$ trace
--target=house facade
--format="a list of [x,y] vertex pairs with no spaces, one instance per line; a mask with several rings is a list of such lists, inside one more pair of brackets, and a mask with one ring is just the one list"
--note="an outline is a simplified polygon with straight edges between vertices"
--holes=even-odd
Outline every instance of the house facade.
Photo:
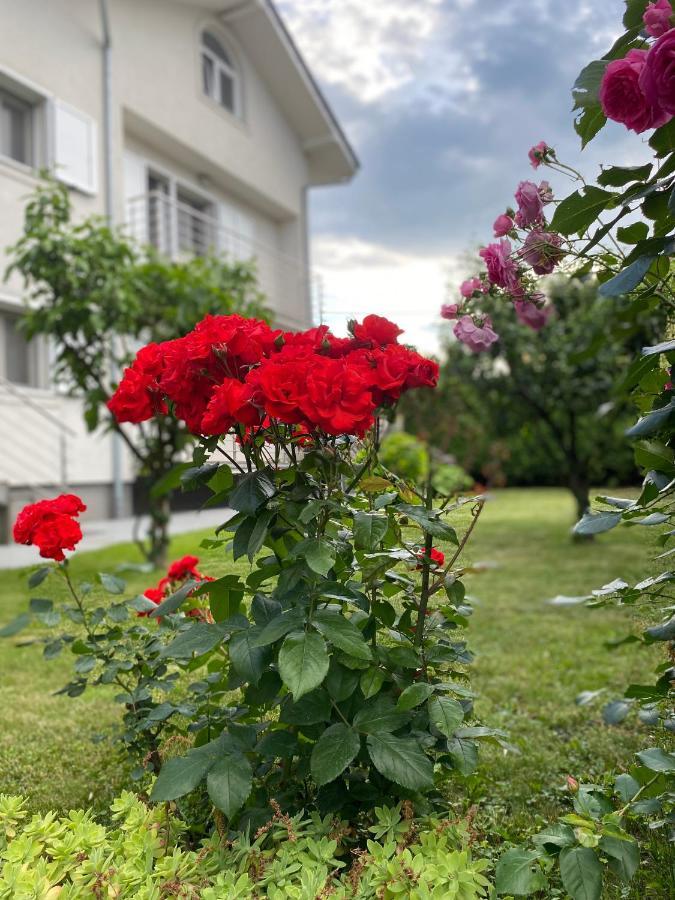
[[[359,167],[353,151],[269,0],[21,0],[0,0],[0,268],[7,267],[5,249],[20,236],[26,199],[37,184],[36,171],[45,166],[70,187],[76,216],[107,215],[142,243],[150,243],[173,258],[215,250],[232,259],[255,259],[263,292],[279,326],[305,328],[316,318],[317,289],[310,270],[307,227],[307,192],[311,187],[348,181]],[[61,484],[85,496],[94,517],[128,513],[133,464],[110,435],[85,433],[79,401],[59,394],[50,383],[50,348],[37,340],[28,346],[17,329],[24,287],[17,277],[0,286],[0,504],[7,524],[24,501]]]

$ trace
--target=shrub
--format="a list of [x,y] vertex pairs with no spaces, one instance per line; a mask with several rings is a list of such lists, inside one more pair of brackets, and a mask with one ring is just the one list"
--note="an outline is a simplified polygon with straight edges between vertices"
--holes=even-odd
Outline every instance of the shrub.
[[428,463],[428,457],[426,445],[412,435],[405,432],[394,432],[386,436],[382,441],[379,453],[380,462],[393,473],[408,482],[418,485],[422,484],[427,477]]
[[169,808],[151,807],[127,791],[110,806],[111,825],[99,824],[88,811],[72,811],[59,819],[52,813],[27,819],[22,798],[0,794],[0,900],[73,900],[88,897],[114,897],[123,900],[157,900],[165,896],[190,900],[241,900],[255,898],[313,900],[320,896],[359,900],[404,896],[424,900],[451,898],[473,900],[487,895],[489,884],[483,873],[489,863],[472,857],[467,825],[432,820],[417,823],[403,817],[400,807],[377,809],[377,823],[371,830],[378,835],[359,848],[348,842],[350,831],[345,823],[331,817],[284,816],[278,809],[253,839],[245,835],[215,835],[196,849],[184,848],[179,841],[185,826]]

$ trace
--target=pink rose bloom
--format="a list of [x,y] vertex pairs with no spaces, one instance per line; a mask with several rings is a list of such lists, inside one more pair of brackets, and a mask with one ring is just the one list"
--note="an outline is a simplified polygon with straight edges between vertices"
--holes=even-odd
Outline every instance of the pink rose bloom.
[[[650,51],[631,49],[624,58],[611,61],[605,69],[599,93],[600,102],[604,113],[608,118],[623,124],[629,129],[639,133],[649,129],[659,127],[667,122],[670,117],[656,101],[659,91],[655,84],[661,78],[649,77],[649,88],[651,99],[647,96],[646,76],[642,75],[649,54],[650,58],[658,46],[658,42]],[[671,94],[671,102],[675,104],[675,99]],[[675,77],[671,70],[671,79]],[[662,68],[656,65],[655,69]]]
[[541,141],[531,148],[528,153],[532,168],[537,169],[545,160],[546,155],[552,152],[552,148],[547,145],[545,141]]
[[475,278],[469,279],[463,282],[460,286],[460,295],[466,299],[470,298],[474,293],[482,289],[482,281],[476,277]]
[[514,228],[514,221],[508,214],[503,214],[498,216],[493,225],[494,232],[494,236],[498,238],[506,235]]
[[656,111],[654,124],[650,127],[659,127],[671,119],[675,114],[675,29],[671,29],[661,36],[646,55],[646,60],[639,77],[639,85],[644,93],[648,106]]
[[535,273],[541,275],[550,274],[558,263],[565,255],[561,248],[562,238],[556,233],[538,229],[530,232],[525,241],[520,255],[533,269]]
[[539,195],[541,200],[544,205],[548,204],[552,202],[554,198],[553,191],[548,181],[542,181],[538,188]]
[[659,38],[671,28],[671,20],[673,16],[673,10],[669,0],[656,0],[656,2],[649,3],[643,15],[643,20],[647,33],[652,37]]
[[521,227],[525,227],[543,221],[543,203],[537,186],[533,182],[525,181],[520,183],[515,194],[515,198],[518,204],[518,210],[516,214],[516,223]]
[[535,331],[541,330],[546,324],[551,312],[550,306],[542,309],[529,300],[516,300],[514,304],[516,315],[520,322]]
[[511,257],[512,248],[510,242],[504,238],[497,243],[493,243],[480,250],[479,254],[486,264],[490,283],[497,286],[508,289],[517,283],[517,271],[515,262]]
[[461,308],[459,304],[444,304],[441,308],[441,317],[448,320],[453,320],[458,318],[460,309]]
[[456,323],[453,329],[454,334],[458,340],[466,345],[474,352],[480,352],[489,349],[490,346],[498,340],[498,336],[491,327],[491,321],[489,317],[485,318],[481,326],[476,325],[471,316],[465,315]]

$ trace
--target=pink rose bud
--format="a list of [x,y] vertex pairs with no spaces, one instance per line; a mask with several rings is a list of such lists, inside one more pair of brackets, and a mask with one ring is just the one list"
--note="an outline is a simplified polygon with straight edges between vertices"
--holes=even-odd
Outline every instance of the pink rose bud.
[[482,284],[479,278],[474,278],[464,281],[460,286],[460,295],[466,299],[470,298],[476,291],[481,291],[482,287]]
[[[606,67],[600,87],[599,97],[603,112],[610,119],[623,124],[630,130],[641,133],[649,129],[660,127],[669,121],[675,108],[674,90],[675,86],[675,74],[672,62],[672,51],[664,66],[660,64],[657,51],[662,40],[670,35],[675,39],[675,32],[669,32],[654,45],[651,51],[630,49],[625,58],[611,61]],[[662,93],[668,98],[669,91],[673,111],[667,111],[661,105]],[[646,72],[648,57],[651,64],[650,71]],[[671,49],[675,44],[675,40],[671,40]]]
[[543,163],[547,161],[547,156],[551,155],[554,153],[553,149],[548,146],[545,141],[541,141],[530,149],[528,153],[532,168],[536,169]]
[[554,196],[553,191],[551,187],[549,182],[544,180],[540,184],[538,189],[542,204],[547,204],[553,202]]
[[514,227],[514,221],[508,214],[503,214],[498,216],[493,225],[494,232],[494,236],[498,238],[506,236]]
[[579,789],[579,782],[572,776],[568,775],[566,780],[569,791],[574,794],[578,793]]
[[448,320],[453,320],[458,318],[460,309],[461,308],[459,304],[444,304],[441,308],[441,317]]
[[652,37],[659,38],[664,34],[672,27],[673,9],[670,0],[656,0],[656,2],[649,3],[643,15],[643,20],[647,34]]

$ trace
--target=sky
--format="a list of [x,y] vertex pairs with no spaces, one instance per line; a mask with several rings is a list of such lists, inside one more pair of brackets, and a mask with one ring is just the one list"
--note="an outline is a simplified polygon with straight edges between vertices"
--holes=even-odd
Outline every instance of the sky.
[[[361,161],[361,170],[350,184],[313,190],[310,204],[313,265],[323,284],[325,320],[340,333],[347,319],[374,312],[394,319],[406,332],[403,338],[429,352],[438,346],[440,306],[471,270],[471,254],[492,239],[492,222],[512,201],[518,181],[538,178],[529,165],[527,150],[542,139],[556,148],[558,158],[593,178],[601,160],[630,165],[646,155],[640,138],[611,122],[583,153],[573,127],[570,88],[582,66],[603,54],[622,30],[623,0],[281,0],[279,9]],[[575,188],[549,171],[545,175],[561,198]]]

